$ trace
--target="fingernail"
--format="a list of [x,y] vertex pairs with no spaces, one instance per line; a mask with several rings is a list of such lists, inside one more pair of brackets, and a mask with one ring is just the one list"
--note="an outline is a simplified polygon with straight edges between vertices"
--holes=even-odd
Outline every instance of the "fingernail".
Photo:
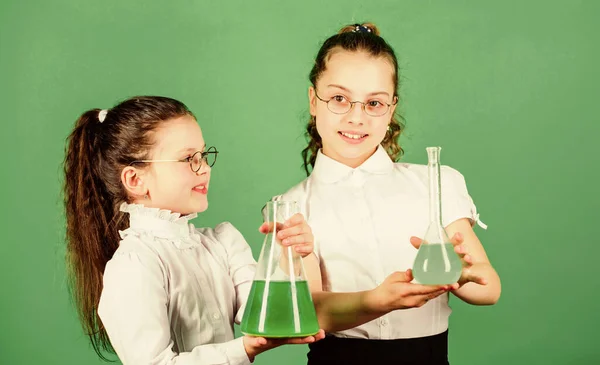
[[281,242],[285,245],[289,244],[289,239],[285,239]]

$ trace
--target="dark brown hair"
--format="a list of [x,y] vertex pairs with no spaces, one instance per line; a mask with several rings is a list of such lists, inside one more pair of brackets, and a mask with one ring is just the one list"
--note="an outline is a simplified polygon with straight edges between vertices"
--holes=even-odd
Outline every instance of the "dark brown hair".
[[[382,57],[387,58],[394,68],[393,82],[395,96],[398,96],[399,83],[398,62],[393,48],[381,37],[378,29],[372,22],[345,26],[336,34],[327,39],[320,48],[309,76],[310,81],[315,88],[318,79],[326,69],[327,62],[335,50],[343,50],[353,52],[366,52],[374,57]],[[304,168],[308,176],[314,165],[318,151],[322,146],[322,141],[317,130],[315,117],[311,116],[308,122],[305,134],[309,144],[302,152]],[[404,128],[403,117],[396,112],[392,119],[387,132],[381,144],[394,162],[404,153],[398,142],[398,138]]]
[[130,201],[120,176],[123,168],[136,159],[146,158],[154,142],[151,133],[164,121],[186,115],[194,116],[182,102],[165,97],[141,96],[127,99],[106,112],[105,118],[99,117],[100,109],[92,109],[82,114],[76,122],[74,129],[67,139],[64,166],[64,199],[66,219],[66,257],[70,290],[76,305],[81,323],[99,357],[107,361],[102,351],[114,353],[106,332],[97,313],[97,309],[103,285],[102,281],[105,265],[117,249],[120,239],[118,231],[125,229],[128,222],[124,213],[119,211],[119,204]]

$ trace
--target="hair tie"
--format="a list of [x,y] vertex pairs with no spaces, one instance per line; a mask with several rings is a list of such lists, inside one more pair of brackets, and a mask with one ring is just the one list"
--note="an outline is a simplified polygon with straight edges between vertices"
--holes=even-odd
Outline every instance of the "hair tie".
[[372,33],[372,29],[369,28],[369,27],[359,24],[355,24],[355,28],[352,31],[352,32],[357,33]]
[[108,111],[109,110],[103,109],[99,111],[98,115],[98,119],[100,123],[104,122],[105,119],[107,115]]

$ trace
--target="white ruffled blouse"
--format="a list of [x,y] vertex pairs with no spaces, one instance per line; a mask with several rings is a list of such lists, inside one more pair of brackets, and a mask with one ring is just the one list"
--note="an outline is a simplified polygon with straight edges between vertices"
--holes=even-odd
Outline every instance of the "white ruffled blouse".
[[130,228],[120,232],[122,239],[117,250],[106,266],[104,274],[104,284],[98,309],[98,313],[116,352],[123,364],[193,364],[197,365],[250,364],[241,338],[234,339],[233,322],[239,323],[254,275],[256,264],[249,247],[240,232],[229,223],[222,223],[213,228],[196,228],[188,221],[197,215],[181,216],[177,213],[133,204],[123,204],[121,210],[130,215]]

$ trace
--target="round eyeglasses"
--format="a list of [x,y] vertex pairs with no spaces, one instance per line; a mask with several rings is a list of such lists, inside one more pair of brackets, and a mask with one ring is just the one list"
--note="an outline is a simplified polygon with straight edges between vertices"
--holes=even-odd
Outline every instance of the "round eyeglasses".
[[377,117],[385,115],[389,110],[391,106],[397,103],[397,96],[393,96],[395,101],[392,105],[378,100],[370,100],[366,102],[358,101],[351,101],[341,95],[336,95],[327,100],[321,98],[315,91],[316,98],[321,101],[327,104],[328,109],[335,114],[346,114],[351,110],[354,104],[359,103],[367,115]]
[[210,146],[205,152],[197,151],[191,155],[183,159],[163,160],[137,160],[130,163],[129,166],[138,163],[144,163],[167,162],[186,162],[190,164],[190,168],[194,173],[198,172],[201,168],[203,163],[206,163],[207,166],[212,167],[216,162],[218,152],[214,146]]

